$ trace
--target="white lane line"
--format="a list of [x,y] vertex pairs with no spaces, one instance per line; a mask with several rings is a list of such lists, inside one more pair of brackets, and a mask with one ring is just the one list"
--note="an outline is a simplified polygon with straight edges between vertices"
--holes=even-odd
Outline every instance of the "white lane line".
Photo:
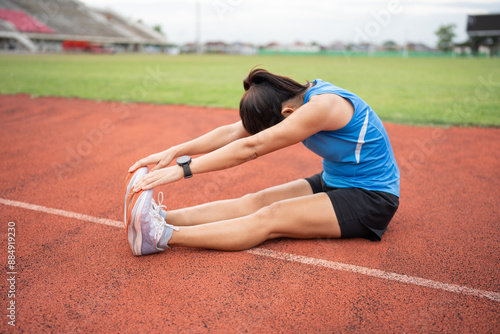
[[95,217],[87,215],[58,209],[50,208],[43,206],[16,201],[0,198],[0,204],[23,208],[35,211],[62,216],[64,217],[77,219],[91,222],[101,224],[117,227],[124,227],[123,222]]
[[[440,290],[490,299],[500,303],[500,293],[472,288],[453,284],[440,282],[418,277],[404,275],[386,271],[348,264],[314,258],[275,251],[262,248],[253,248],[245,252],[256,255],[270,257],[287,261],[317,266],[328,268],[336,270],[350,272],[403,283],[417,285]],[[123,222],[95,217],[83,214],[22,202],[0,198],[0,204],[22,208],[40,212],[102,224],[116,227],[123,228]]]
[[391,272],[348,264],[319,259],[286,253],[260,248],[256,248],[245,251],[257,255],[270,257],[293,262],[324,267],[342,271],[351,272],[374,277],[384,279],[422,286],[435,289],[444,290],[450,292],[476,296],[477,297],[488,298],[494,301],[500,302],[500,293],[489,291],[476,289],[458,285],[440,282],[422,278],[399,274]]

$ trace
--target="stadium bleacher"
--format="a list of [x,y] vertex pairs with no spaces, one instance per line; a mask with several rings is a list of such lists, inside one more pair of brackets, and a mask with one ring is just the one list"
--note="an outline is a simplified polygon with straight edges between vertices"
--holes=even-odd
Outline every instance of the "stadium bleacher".
[[45,33],[49,34],[54,33],[54,30],[48,27],[34,18],[24,12],[15,10],[9,9],[0,8],[0,19],[12,23],[19,32],[24,32]]
[[[117,51],[140,51],[144,49],[154,47],[159,51],[167,45],[165,38],[155,30],[140,23],[132,21],[110,10],[97,9],[88,7],[76,0],[0,0],[0,49],[12,49],[12,45],[32,51],[63,51],[63,41],[79,41],[102,45]],[[20,40],[30,40],[35,47],[30,47]],[[16,31],[11,31],[13,26]]]

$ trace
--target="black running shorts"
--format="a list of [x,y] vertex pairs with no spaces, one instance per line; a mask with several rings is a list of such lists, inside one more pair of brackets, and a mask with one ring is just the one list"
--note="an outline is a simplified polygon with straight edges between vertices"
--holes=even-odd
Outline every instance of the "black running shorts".
[[399,205],[399,197],[385,192],[375,191],[371,191],[359,188],[334,188],[326,186],[322,177],[322,172],[306,179],[309,183],[314,193],[324,192],[329,196],[335,211],[341,230],[341,238],[365,238],[374,241],[380,241],[383,234],[387,229],[387,227],[397,210]]

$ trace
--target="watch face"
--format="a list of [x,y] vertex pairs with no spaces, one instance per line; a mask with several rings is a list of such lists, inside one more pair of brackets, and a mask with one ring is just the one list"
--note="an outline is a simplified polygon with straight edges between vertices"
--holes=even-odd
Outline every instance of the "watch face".
[[177,163],[181,165],[185,164],[190,163],[191,159],[191,157],[187,156],[182,156],[177,159]]

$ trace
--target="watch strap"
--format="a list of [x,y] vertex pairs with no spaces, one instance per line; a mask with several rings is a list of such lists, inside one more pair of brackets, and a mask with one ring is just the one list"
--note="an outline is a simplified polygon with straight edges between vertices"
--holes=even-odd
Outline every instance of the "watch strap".
[[193,176],[191,171],[189,163],[185,163],[187,164],[182,164],[182,166],[184,173],[184,177],[185,179],[189,178]]

